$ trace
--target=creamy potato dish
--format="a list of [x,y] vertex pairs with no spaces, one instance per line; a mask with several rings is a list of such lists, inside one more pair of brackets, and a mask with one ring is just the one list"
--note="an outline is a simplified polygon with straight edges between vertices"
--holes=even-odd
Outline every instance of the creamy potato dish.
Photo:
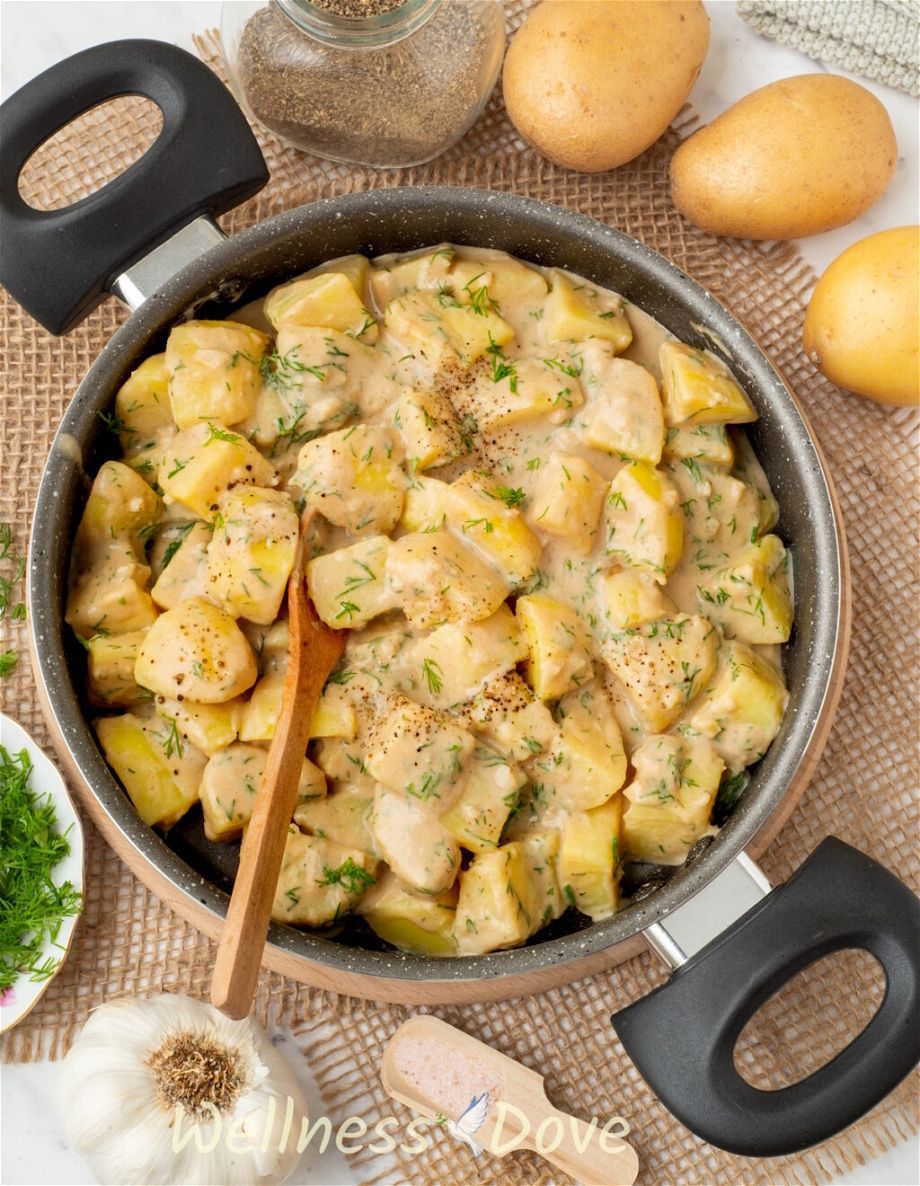
[[680,865],[695,842],[714,832],[713,804],[763,754],[777,731],[788,698],[778,656],[793,624],[787,552],[775,533],[776,502],[741,430],[756,414],[723,362],[681,342],[620,297],[561,270],[535,268],[499,252],[443,246],[400,258],[343,257],[283,285],[227,321],[187,321],[171,330],[164,353],[148,358],[119,390],[113,417],[122,455],[98,471],[76,539],[66,620],[87,647],[89,693],[99,745],[145,822],[167,829],[199,803],[209,840],[236,841],[247,825],[280,705],[287,655],[285,591],[303,529],[308,589],[322,621],[349,632],[343,660],[325,687],[312,729],[274,906],[277,921],[318,928],[355,911],[385,940],[410,951],[441,955],[482,953],[521,944],[571,906],[597,920],[617,911],[623,862]]

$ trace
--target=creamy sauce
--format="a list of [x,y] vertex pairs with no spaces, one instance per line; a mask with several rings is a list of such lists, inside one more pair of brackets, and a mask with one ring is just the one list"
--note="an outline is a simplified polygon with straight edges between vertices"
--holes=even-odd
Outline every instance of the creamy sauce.
[[[343,661],[325,693],[302,799],[347,797],[348,811],[319,816],[309,802],[294,819],[312,838],[304,854],[295,828],[275,917],[315,925],[325,909],[360,909],[361,892],[388,866],[399,880],[366,911],[372,925],[391,928],[383,906],[416,928],[408,946],[443,940],[464,954],[520,943],[571,904],[598,918],[614,911],[623,858],[678,863],[705,833],[719,781],[757,760],[771,740],[786,700],[777,650],[791,619],[785,551],[771,535],[777,504],[741,429],[724,423],[754,415],[716,356],[695,352],[681,392],[664,327],[614,294],[566,273],[535,269],[492,251],[445,247],[408,257],[381,258],[369,269],[353,257],[316,271],[331,277],[323,328],[304,322],[313,292],[291,283],[235,314],[234,321],[276,336],[260,367],[260,386],[226,439],[246,438],[270,464],[270,483],[234,444],[234,491],[270,485],[315,512],[306,545],[310,590],[322,618],[350,632]],[[235,793],[236,775],[271,740],[271,704],[283,681],[284,647],[265,645],[287,572],[251,566],[254,532],[270,561],[291,544],[290,509],[272,505],[286,531],[259,529],[259,512],[211,524],[185,486],[184,430],[155,418],[126,443],[126,462],[165,493],[158,537],[148,555],[83,536],[68,619],[85,632],[108,587],[135,581],[145,598],[149,563],[159,610],[207,596],[236,618],[256,605],[243,633],[262,658],[255,691],[240,698],[238,741],[206,752],[223,764],[204,779],[209,835],[230,838],[245,826],[248,795]],[[221,329],[221,350],[198,344],[181,382],[182,400],[201,398],[200,376],[211,368],[206,397],[218,408],[221,382],[242,409],[245,394]],[[297,870],[316,867],[325,841],[362,859],[319,903],[284,905],[300,895]],[[213,509],[232,504],[216,472]],[[717,389],[741,411],[721,414]],[[171,370],[173,410],[181,383]]]

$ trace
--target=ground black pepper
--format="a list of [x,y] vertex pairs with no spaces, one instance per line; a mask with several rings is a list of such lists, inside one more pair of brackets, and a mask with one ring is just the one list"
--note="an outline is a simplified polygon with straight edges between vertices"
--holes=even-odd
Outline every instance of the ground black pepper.
[[[467,130],[486,102],[500,67],[504,41],[502,7],[488,0],[444,0],[428,21],[413,33],[392,44],[376,48],[342,48],[315,41],[272,3],[253,14],[243,28],[236,59],[238,81],[253,115],[268,128],[300,148],[328,158],[383,167],[418,163],[436,156]],[[341,15],[369,15],[371,7],[391,5],[390,0],[314,0],[315,4]]]
[[340,17],[354,19],[362,19],[372,16],[378,16],[391,11],[401,6],[406,0],[312,0],[315,7],[322,9]]

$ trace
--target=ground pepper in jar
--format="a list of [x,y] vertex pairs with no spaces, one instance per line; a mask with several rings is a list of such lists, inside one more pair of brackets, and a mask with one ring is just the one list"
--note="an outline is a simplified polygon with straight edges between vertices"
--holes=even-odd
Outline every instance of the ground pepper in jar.
[[329,159],[384,167],[417,164],[439,155],[471,126],[489,98],[499,72],[504,48],[504,15],[498,0],[275,0],[248,13],[237,33],[226,24],[243,5],[225,4],[224,51],[232,79],[245,105],[257,120],[290,144]]

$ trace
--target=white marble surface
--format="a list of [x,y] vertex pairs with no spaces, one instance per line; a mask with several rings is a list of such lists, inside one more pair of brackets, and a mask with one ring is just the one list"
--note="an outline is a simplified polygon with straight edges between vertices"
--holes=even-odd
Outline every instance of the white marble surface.
[[[191,34],[218,24],[221,5],[213,0],[172,0],[121,2],[34,0],[5,0],[0,5],[0,97],[4,98],[44,69],[69,54],[97,43],[124,37],[151,37],[167,40],[192,49]],[[54,1065],[3,1067],[0,1088],[2,1154],[0,1158],[0,1181],[8,1185],[92,1183],[93,1179],[83,1161],[67,1148],[53,1101]],[[780,78],[824,69],[798,53],[759,38],[738,18],[731,0],[706,0],[713,26],[711,50],[691,100],[706,121],[747,92]],[[858,79],[878,96],[890,113],[901,149],[896,176],[880,202],[858,221],[842,229],[801,241],[802,253],[819,272],[852,242],[877,230],[918,221],[920,113],[916,101],[891,89]],[[916,1138],[838,1181],[841,1186],[916,1186],[920,1181]],[[332,1149],[320,1157],[306,1155],[292,1181],[303,1186],[337,1186],[354,1180],[341,1154]],[[308,1068],[290,1043],[288,1047],[316,1114],[323,1110]]]

